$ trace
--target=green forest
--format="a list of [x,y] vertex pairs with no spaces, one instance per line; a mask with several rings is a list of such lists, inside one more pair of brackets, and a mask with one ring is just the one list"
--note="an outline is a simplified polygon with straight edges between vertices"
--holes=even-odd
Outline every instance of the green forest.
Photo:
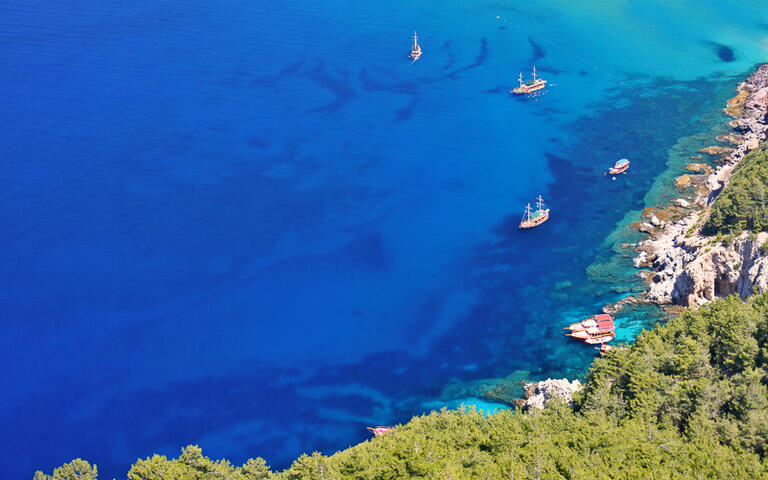
[[701,232],[706,235],[715,235],[719,233],[725,235],[738,234],[745,230],[756,232],[768,230],[768,152],[764,148],[749,153],[736,168],[728,184],[716,198],[713,204],[709,218]]
[[[444,410],[415,418],[381,438],[375,438],[329,456],[316,453],[302,455],[284,472],[272,472],[261,457],[236,467],[226,460],[211,460],[196,446],[187,446],[175,460],[158,455],[137,461],[127,473],[128,480],[157,480],[356,479],[519,479],[741,479],[768,478],[768,294],[743,301],[735,297],[723,298],[696,310],[689,310],[657,328],[641,333],[632,347],[614,350],[593,363],[584,389],[571,406],[558,403],[532,415],[513,410],[499,412],[486,417],[474,409]],[[97,468],[79,459],[56,469],[50,476],[38,471],[33,480],[96,480]]]

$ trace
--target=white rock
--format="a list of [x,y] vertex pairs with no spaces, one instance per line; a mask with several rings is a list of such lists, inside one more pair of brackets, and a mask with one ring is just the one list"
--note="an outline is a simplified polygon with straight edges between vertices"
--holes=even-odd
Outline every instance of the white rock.
[[583,386],[579,380],[570,381],[565,379],[549,379],[536,383],[535,394],[527,399],[524,408],[527,410],[531,408],[542,409],[554,399],[558,399],[564,401],[570,405],[573,400],[573,394],[581,390]]

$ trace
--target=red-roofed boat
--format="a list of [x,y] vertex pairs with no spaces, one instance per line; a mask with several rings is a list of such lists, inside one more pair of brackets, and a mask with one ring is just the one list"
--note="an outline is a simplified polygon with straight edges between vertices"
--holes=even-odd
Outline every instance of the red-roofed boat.
[[613,322],[614,318],[608,314],[598,314],[583,320],[579,322],[574,323],[564,329],[575,331],[587,330],[586,329],[599,326],[602,323]]
[[576,331],[572,333],[566,335],[574,338],[583,339],[591,338],[602,335],[607,334],[615,334],[615,328],[612,322],[611,322],[584,330]]

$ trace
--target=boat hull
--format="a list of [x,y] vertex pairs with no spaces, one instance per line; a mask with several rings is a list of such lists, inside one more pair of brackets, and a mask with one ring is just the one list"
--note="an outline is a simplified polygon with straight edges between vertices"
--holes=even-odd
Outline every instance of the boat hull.
[[529,220],[522,220],[518,228],[523,229],[527,229],[535,227],[541,225],[549,219],[549,209],[545,209],[543,213]]
[[593,338],[589,338],[585,339],[585,342],[589,344],[603,344],[609,342],[615,338],[615,337],[611,335],[610,335],[598,337]]
[[614,330],[613,327],[604,329],[600,328],[596,328],[587,330],[576,331],[572,333],[566,335],[574,338],[581,339],[595,338],[600,335],[614,334]]
[[588,319],[580,322],[574,323],[569,326],[564,328],[569,330],[576,331],[585,330],[589,328],[596,327],[598,323],[593,320]]
[[609,174],[614,175],[625,173],[627,169],[628,169],[630,165],[630,164],[629,160],[625,163],[620,164],[618,163],[609,169]]
[[510,93],[518,95],[529,94],[542,89],[546,87],[547,81],[543,81],[536,84],[528,86],[517,87],[510,91]]

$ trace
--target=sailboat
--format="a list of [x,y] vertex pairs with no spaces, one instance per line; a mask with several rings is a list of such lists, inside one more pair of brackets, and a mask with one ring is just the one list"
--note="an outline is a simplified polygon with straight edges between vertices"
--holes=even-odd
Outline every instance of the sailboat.
[[545,209],[542,197],[539,195],[536,200],[536,210],[532,211],[530,203],[526,206],[525,212],[519,226],[522,229],[532,228],[542,224],[549,219],[549,208]]
[[417,60],[421,56],[422,52],[421,48],[418,42],[417,32],[414,32],[412,50],[410,56],[414,61]]
[[509,92],[515,94],[529,94],[542,89],[546,86],[547,82],[548,81],[541,78],[537,78],[536,69],[534,65],[532,76],[532,80],[527,82],[523,81],[523,75],[521,72],[518,80],[520,85]]

